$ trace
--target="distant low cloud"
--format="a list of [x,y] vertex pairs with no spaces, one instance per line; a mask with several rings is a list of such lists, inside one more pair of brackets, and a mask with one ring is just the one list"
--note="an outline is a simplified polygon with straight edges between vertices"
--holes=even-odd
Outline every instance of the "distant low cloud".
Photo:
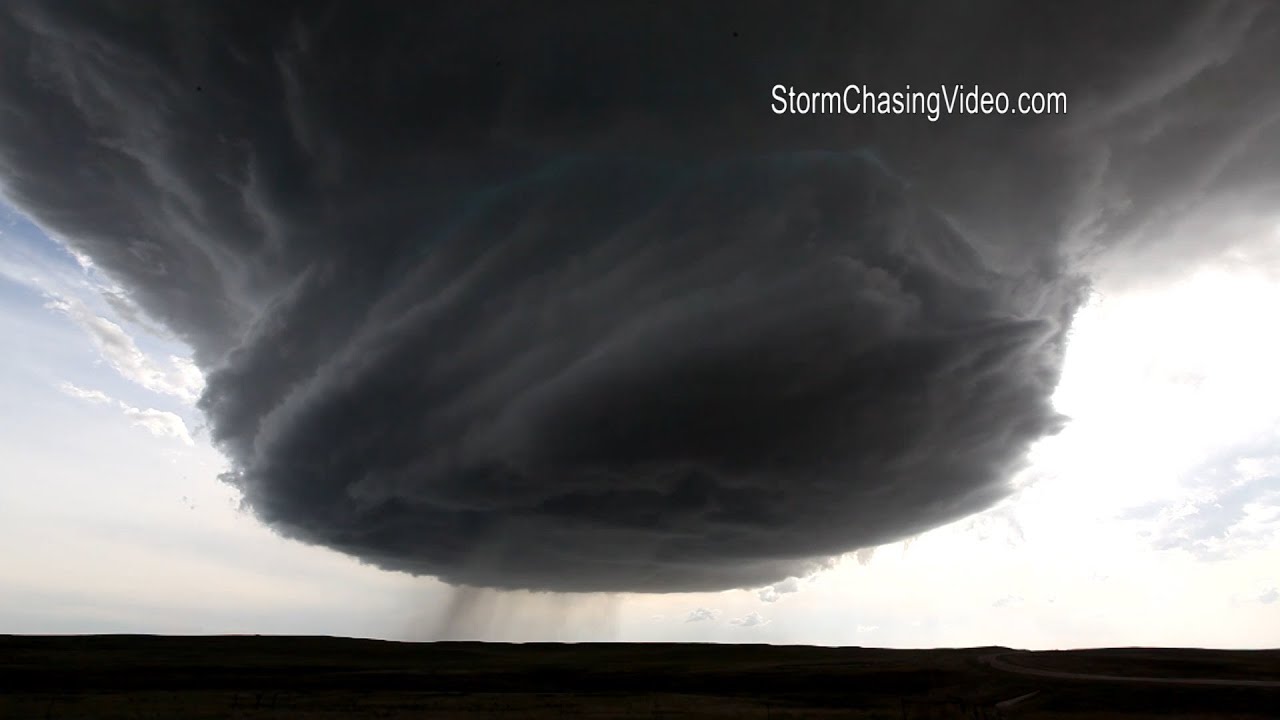
[[778,601],[783,595],[798,592],[800,588],[798,578],[794,577],[790,577],[785,580],[759,590],[757,594],[760,600],[764,602],[771,603]]
[[767,625],[770,621],[756,612],[751,612],[742,617],[729,619],[729,624],[746,628]]
[[998,599],[992,603],[992,606],[997,608],[1016,607],[1020,607],[1025,604],[1025,600],[1023,597],[1016,595],[1007,595]]
[[1280,600],[1280,589],[1273,587],[1258,596],[1258,601],[1264,604],[1273,604]]
[[855,626],[855,631],[860,634],[872,633],[880,629],[878,625],[862,625],[860,624]]
[[854,554],[855,558],[859,565],[864,566],[869,565],[875,553],[875,548],[873,547],[858,549]]
[[102,391],[82,388],[71,383],[64,382],[58,385],[58,389],[66,395],[94,404],[111,405],[116,407],[137,426],[145,429],[157,436],[170,438],[178,440],[189,446],[194,444],[185,422],[177,414],[152,408],[137,408],[112,398]]
[[715,620],[721,612],[717,609],[697,608],[689,613],[685,621],[687,623],[709,621]]

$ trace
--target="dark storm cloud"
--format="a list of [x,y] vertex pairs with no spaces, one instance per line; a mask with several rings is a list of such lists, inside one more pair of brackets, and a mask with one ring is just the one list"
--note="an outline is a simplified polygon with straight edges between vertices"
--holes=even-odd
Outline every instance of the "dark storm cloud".
[[[1050,407],[1067,325],[1085,287],[1080,273],[1105,238],[1149,238],[1176,223],[1179,209],[1254,197],[1274,169],[1273,99],[1248,84],[1274,69],[1274,20],[1255,4],[1027,3],[841,4],[744,9],[731,5],[336,4],[294,7],[284,3],[6,4],[0,23],[0,167],[8,196],[128,287],[131,300],[192,345],[209,382],[201,404],[236,469],[233,479],[260,518],[288,535],[341,550],[378,565],[477,586],[658,591],[758,586],[803,572],[816,559],[909,536],[994,505],[1029,444],[1061,424]],[[1065,91],[1071,107],[1067,117],[794,116],[770,112],[770,88],[779,83],[823,91],[858,82],[889,90],[960,82],[997,91]]]

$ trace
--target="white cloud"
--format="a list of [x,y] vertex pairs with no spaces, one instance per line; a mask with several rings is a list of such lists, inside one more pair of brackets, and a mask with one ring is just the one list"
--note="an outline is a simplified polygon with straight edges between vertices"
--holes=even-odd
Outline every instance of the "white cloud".
[[67,245],[62,245],[73,258],[84,272],[90,272],[96,267],[89,256]]
[[1021,607],[1025,602],[1023,597],[1016,595],[1007,595],[992,603],[993,607],[1001,608],[1008,607]]
[[1258,596],[1258,601],[1264,604],[1273,604],[1280,600],[1280,590],[1274,587],[1273,587]]
[[770,586],[760,589],[757,594],[761,601],[771,603],[778,601],[784,594],[794,593],[799,591],[799,579],[794,577],[790,577],[785,580]]
[[975,516],[968,521],[967,530],[973,533],[981,541],[996,540],[1001,541],[1009,547],[1017,547],[1025,542],[1025,534],[1010,505],[1006,504]]
[[187,427],[181,417],[171,412],[150,408],[144,409],[131,406],[126,403],[113,399],[101,391],[82,388],[68,382],[63,382],[57,386],[60,391],[72,397],[95,404],[113,405],[123,412],[136,426],[144,428],[156,436],[176,439],[189,446],[194,444]]
[[880,629],[878,625],[860,625],[856,625],[855,629],[857,633],[862,634],[874,632]]
[[719,615],[720,611],[718,609],[696,608],[688,614],[685,622],[688,623],[694,622],[709,621],[716,619]]
[[169,356],[169,368],[163,368],[138,348],[135,342],[119,324],[95,314],[79,299],[54,296],[47,306],[64,314],[88,333],[103,358],[124,377],[151,391],[176,397],[189,404],[197,399],[204,386],[203,376],[190,360],[176,356]]
[[770,621],[764,618],[756,612],[752,612],[740,618],[733,618],[728,621],[730,624],[742,627],[753,627],[767,625]]
[[97,404],[112,404],[114,401],[102,391],[85,389],[68,382],[63,382],[57,387],[61,392],[75,398]]
[[1280,535],[1280,451],[1269,437],[1262,436],[1237,448],[1230,448],[1187,471],[1180,495],[1167,501],[1156,500],[1130,509],[1120,517],[1143,524],[1156,550],[1181,549],[1202,560],[1222,560],[1273,547]]
[[175,438],[187,445],[193,445],[193,441],[183,420],[175,413],[153,409],[142,409],[124,406],[123,411],[135,424],[148,430],[157,436]]

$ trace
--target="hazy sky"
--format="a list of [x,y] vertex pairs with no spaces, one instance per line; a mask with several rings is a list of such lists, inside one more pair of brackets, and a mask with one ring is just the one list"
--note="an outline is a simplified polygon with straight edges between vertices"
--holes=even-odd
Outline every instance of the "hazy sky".
[[[191,3],[145,17],[14,2],[0,17],[0,41],[25,60],[0,68],[0,314],[7,349],[0,361],[0,632],[262,632],[422,638],[681,640],[910,646],[1007,645],[1032,648],[1143,644],[1272,648],[1280,643],[1280,345],[1268,322],[1280,307],[1280,104],[1275,8],[1245,2],[1168,4],[1158,24],[1090,2],[1066,10],[999,2],[964,17],[838,4],[804,17],[789,6],[732,17],[612,9],[551,18],[529,8],[413,14]],[[825,91],[856,82],[891,90],[959,84],[1067,94],[1065,116],[786,115],[770,110],[774,83]],[[974,36],[1005,32],[974,52]]]

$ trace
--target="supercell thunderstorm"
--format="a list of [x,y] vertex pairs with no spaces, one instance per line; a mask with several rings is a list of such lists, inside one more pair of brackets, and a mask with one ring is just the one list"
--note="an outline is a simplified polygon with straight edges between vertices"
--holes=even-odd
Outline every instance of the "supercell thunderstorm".
[[[750,10],[599,8],[546,12],[528,5],[260,7],[239,3],[39,5],[16,2],[0,11],[0,38],[10,59],[0,66],[0,164],[6,196],[116,278],[146,312],[190,344],[209,382],[199,405],[247,503],[262,521],[291,537],[337,549],[379,566],[476,586],[574,591],[681,591],[765,585],[850,550],[900,539],[993,506],[1033,442],[1063,426],[1051,403],[1071,317],[1086,295],[1090,254],[1169,235],[1179,209],[1253,194],[1274,150],[1274,128],[1228,112],[1194,117],[1183,108],[1240,101],[1249,89],[1220,79],[1274,65],[1265,6],[1164,3],[1157,23],[1142,8],[988,2],[962,12],[946,3],[898,8],[850,3]],[[810,87],[950,82],[1070,95],[1068,116],[800,117],[771,113],[769,88],[799,79]],[[1025,36],[990,39],[1004,25],[1028,28]]]

